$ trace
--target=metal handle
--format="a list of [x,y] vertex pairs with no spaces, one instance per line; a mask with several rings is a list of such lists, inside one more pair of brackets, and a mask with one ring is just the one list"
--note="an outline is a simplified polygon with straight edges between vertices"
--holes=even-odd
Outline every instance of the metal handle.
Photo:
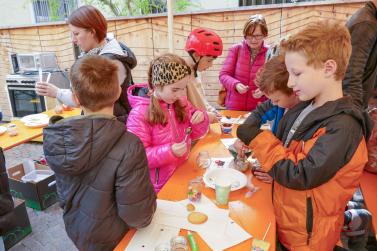
[[50,187],[56,184],[56,180],[53,181],[48,184],[48,187]]
[[8,85],[8,90],[24,90],[31,91],[35,91],[35,87],[29,87],[31,88],[25,87],[9,87]]
[[21,171],[17,171],[12,174],[10,175],[13,177],[18,175],[21,174]]

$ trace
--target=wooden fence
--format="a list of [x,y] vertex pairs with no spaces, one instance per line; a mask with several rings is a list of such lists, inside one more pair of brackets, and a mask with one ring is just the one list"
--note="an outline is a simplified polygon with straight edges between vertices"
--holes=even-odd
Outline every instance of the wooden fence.
[[[242,40],[242,31],[244,23],[250,15],[259,13],[264,15],[268,24],[269,32],[268,42],[278,41],[282,37],[288,34],[293,33],[311,22],[322,19],[332,19],[344,22],[366,1],[345,1],[334,0],[319,2],[250,7],[228,10],[182,14],[174,17],[174,41],[175,53],[187,58],[184,48],[186,38],[190,31],[197,27],[206,27],[212,29],[222,37],[224,44],[224,51],[222,56],[216,60],[213,67],[202,74],[208,100],[214,103],[219,87],[218,74],[230,46]],[[5,76],[11,72],[9,57],[10,52],[24,53],[31,52],[55,52],[61,69],[69,68],[74,60],[73,47],[68,27],[64,22],[45,25],[24,27],[0,28],[0,109],[6,115],[10,116],[10,108],[5,89]],[[146,82],[147,68],[150,60],[155,56],[168,51],[167,26],[167,15],[154,15],[145,17],[109,19],[108,24],[108,31],[113,33],[117,39],[126,43],[134,52],[138,60],[138,65],[132,72],[135,82]]]

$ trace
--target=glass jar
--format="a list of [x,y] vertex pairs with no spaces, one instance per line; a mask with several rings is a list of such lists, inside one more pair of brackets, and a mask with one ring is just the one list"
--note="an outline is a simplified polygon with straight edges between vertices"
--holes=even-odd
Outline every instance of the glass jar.
[[249,167],[250,164],[249,163],[247,160],[247,159],[245,156],[244,158],[237,156],[234,160],[234,169],[238,170],[242,172],[246,171]]
[[253,158],[251,160],[251,170],[254,176],[254,174],[255,170],[259,169],[261,166],[258,160]]
[[202,191],[203,185],[201,177],[199,177],[195,179],[189,181],[188,188],[188,199],[193,202],[197,202],[201,200]]
[[18,134],[18,129],[16,125],[14,124],[9,124],[7,127],[7,131],[10,137],[11,136],[17,136]]
[[154,251],[171,251],[171,247],[169,243],[161,243],[155,247]]
[[172,251],[188,251],[188,247],[186,238],[183,236],[174,236],[176,237],[172,237],[170,242],[171,250]]

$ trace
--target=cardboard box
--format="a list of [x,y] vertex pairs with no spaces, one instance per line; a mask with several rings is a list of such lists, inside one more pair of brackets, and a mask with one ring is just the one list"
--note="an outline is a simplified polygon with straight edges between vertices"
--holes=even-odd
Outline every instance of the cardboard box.
[[[26,182],[22,181],[22,177],[25,175],[25,171],[24,164],[20,164],[18,165],[7,169],[10,189],[12,196],[20,199],[25,200],[26,206],[38,210],[42,210],[48,207],[56,202],[58,198],[56,187],[55,175],[48,176],[48,177],[40,181],[34,182]],[[37,164],[33,162],[36,170],[50,170],[48,166]]]
[[25,205],[25,201],[18,199],[14,199],[15,209],[14,207],[15,219],[16,219],[15,226],[13,229],[7,232],[2,236],[4,244],[5,250],[9,249],[19,242],[29,234],[33,231],[32,230],[29,219],[26,209]]

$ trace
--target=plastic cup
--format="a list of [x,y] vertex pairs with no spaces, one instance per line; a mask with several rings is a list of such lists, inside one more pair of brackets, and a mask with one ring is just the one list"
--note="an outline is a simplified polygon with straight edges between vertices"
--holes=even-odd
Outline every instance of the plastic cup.
[[229,196],[231,189],[231,182],[227,180],[218,178],[218,179],[215,180],[215,186],[216,200],[219,205],[226,205],[228,204]]
[[221,129],[223,134],[230,134],[232,131],[233,124],[229,123],[221,123],[220,126],[221,124]]

